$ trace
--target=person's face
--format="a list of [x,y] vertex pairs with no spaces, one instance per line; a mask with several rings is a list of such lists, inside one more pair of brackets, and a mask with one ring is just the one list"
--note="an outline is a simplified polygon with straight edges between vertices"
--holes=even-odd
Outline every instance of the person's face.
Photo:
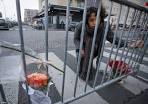
[[96,17],[95,13],[92,13],[88,20],[89,29],[90,28],[95,28],[96,22]]
[[89,28],[94,28],[96,24],[96,18],[95,13],[92,13],[89,18],[88,21]]

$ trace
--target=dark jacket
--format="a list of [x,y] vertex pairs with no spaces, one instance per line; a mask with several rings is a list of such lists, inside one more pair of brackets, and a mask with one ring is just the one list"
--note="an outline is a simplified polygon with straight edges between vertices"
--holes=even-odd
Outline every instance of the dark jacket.
[[[86,75],[88,67],[90,57],[91,49],[93,38],[93,36],[94,30],[90,30],[87,25],[86,25],[85,29],[84,34],[83,49],[85,54],[83,58],[81,60],[80,66],[80,70],[81,76]],[[101,47],[102,49],[103,38],[105,30],[105,24],[104,26],[103,24],[99,26],[96,37],[95,45],[94,49],[93,58],[97,57],[97,61],[98,63],[98,59],[100,58]],[[76,49],[77,55],[78,55],[80,44],[81,35],[82,23],[81,23],[76,27],[74,35],[74,42]],[[113,43],[113,40],[114,34],[111,30],[109,25],[109,29],[107,35],[107,40],[112,43]],[[122,39],[120,46],[121,47],[125,46],[124,45],[124,41]],[[115,44],[117,45],[119,41],[119,38],[116,38]]]
[[[85,50],[86,48],[90,50],[91,50],[91,46],[93,38],[93,30],[90,30],[87,25],[86,25],[84,33],[83,49]],[[100,53],[102,45],[104,33],[105,31],[106,25],[102,25],[102,27],[101,25],[97,32],[95,47],[95,51],[99,51],[100,52],[96,54],[98,55]],[[81,21],[77,27],[76,27],[74,35],[74,42],[76,49],[77,53],[79,51],[81,34],[82,24],[82,23]],[[106,39],[110,42],[113,43],[113,40],[114,34],[111,30],[110,25],[109,27]],[[121,39],[120,47],[123,47],[124,45],[124,41],[122,40]],[[115,44],[118,45],[119,39],[117,36],[116,39]],[[89,43],[89,47],[88,45]]]

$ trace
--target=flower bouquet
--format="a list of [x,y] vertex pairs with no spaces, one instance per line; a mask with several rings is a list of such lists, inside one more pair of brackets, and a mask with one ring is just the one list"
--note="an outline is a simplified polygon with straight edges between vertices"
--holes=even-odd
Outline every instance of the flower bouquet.
[[32,88],[36,90],[39,90],[45,93],[47,92],[47,88],[50,86],[48,86],[49,84],[47,83],[51,82],[51,78],[49,74],[48,75],[48,70],[45,64],[41,62],[41,63],[37,61],[34,62],[28,65],[27,78],[26,78],[28,85]]
[[112,71],[112,75],[114,76],[116,76],[114,75],[119,76],[121,72],[122,75],[130,72],[129,68],[130,70],[130,68],[128,64],[123,62],[124,61],[117,60],[113,61],[115,60],[111,60],[109,63],[110,68],[111,66]]
[[47,87],[48,83],[50,79],[51,78],[47,78],[49,77],[45,74],[39,73],[35,72],[37,73],[34,73],[27,75],[27,81],[30,86],[35,89],[41,89]]

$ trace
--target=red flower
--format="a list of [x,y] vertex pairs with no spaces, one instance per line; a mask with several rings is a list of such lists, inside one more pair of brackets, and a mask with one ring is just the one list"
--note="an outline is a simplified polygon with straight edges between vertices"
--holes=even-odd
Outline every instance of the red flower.
[[47,75],[39,73],[34,73],[29,75],[28,74],[27,79],[28,83],[31,87],[38,88],[46,86],[48,83],[48,79]]
[[112,60],[109,62],[109,66],[114,68],[112,69],[115,70],[116,70],[124,72],[127,71],[128,73],[129,69],[128,71],[129,67],[128,64],[123,62],[124,61],[116,60],[117,61]]

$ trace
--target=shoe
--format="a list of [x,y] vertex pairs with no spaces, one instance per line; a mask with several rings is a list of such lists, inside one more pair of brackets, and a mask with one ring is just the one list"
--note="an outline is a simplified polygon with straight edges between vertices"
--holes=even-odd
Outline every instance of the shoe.
[[81,73],[80,78],[85,81],[86,80],[86,76],[88,75],[84,74]]

